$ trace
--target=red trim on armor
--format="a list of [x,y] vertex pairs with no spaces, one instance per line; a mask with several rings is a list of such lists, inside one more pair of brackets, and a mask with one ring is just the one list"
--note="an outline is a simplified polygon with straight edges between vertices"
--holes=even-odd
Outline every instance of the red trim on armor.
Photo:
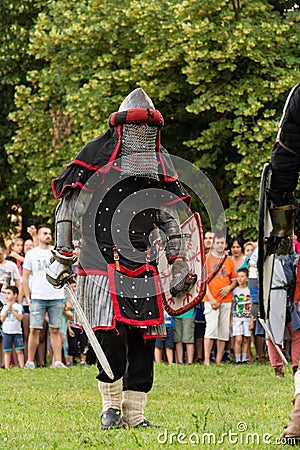
[[92,331],[103,330],[113,330],[115,329],[115,325],[111,325],[113,326],[98,326],[91,328],[94,330]]
[[60,254],[67,257],[71,257],[73,256],[73,252],[69,251],[62,251],[64,252],[59,252]]
[[67,168],[74,165],[78,165],[83,167],[89,170],[94,171],[98,170],[98,166],[94,166],[85,162],[80,160],[74,159],[74,160],[67,164],[66,166]]
[[89,189],[84,185],[80,182],[78,182],[70,184],[66,184],[63,188],[59,194],[57,194],[55,189],[54,182],[55,181],[54,178],[51,182],[52,186],[52,190],[55,198],[57,199],[60,198],[65,191],[65,189],[69,188],[76,189],[74,188],[79,187],[83,190],[89,192],[94,192],[93,190]]
[[[112,330],[116,328],[116,322],[112,322],[114,323],[110,326],[97,326],[92,328],[93,331],[102,330]],[[84,331],[84,327],[82,325],[78,324],[74,324],[74,327],[78,328]]]
[[[154,280],[156,291],[156,300],[158,308],[159,313],[159,317],[153,319],[145,320],[140,320],[130,319],[126,318],[121,315],[119,303],[117,298],[114,274],[116,270],[116,266],[113,262],[113,264],[108,264],[108,273],[110,288],[110,294],[112,299],[114,310],[115,316],[117,321],[131,325],[142,326],[148,326],[161,325],[163,322],[163,315],[162,296],[160,292],[160,287],[158,283],[158,276],[156,267],[152,265],[148,265],[147,271],[152,272],[154,276]],[[119,272],[134,278],[135,277],[146,271],[146,264],[134,270],[128,269],[120,264],[121,271]]]
[[166,339],[166,334],[160,335],[162,334],[151,335],[147,335],[146,331],[143,331],[143,339],[146,340],[159,338],[164,339]]
[[[130,277],[136,277],[142,273],[146,271],[146,265],[143,265],[134,270],[130,269],[127,268],[121,265],[120,264],[121,269],[120,272],[125,274],[129,276]],[[157,274],[157,272],[156,267],[152,265],[148,265],[149,269],[149,271],[155,274]],[[115,265],[113,262],[112,264],[108,264],[108,272],[111,272],[111,270],[115,270]]]
[[94,171],[107,174],[111,169],[112,164],[116,159],[121,146],[122,140],[122,127],[120,124],[117,128],[118,140],[117,144],[112,153],[109,160],[105,165],[101,167],[88,164],[80,160],[74,160],[68,164],[67,163],[67,167],[69,167],[73,165],[79,165],[84,167],[92,171]]
[[157,134],[156,141],[156,147],[159,159],[158,164],[158,165],[161,164],[162,168],[162,172],[164,176],[164,177],[163,181],[168,182],[172,182],[177,180],[178,178],[177,172],[173,177],[171,177],[167,176],[162,154],[160,150],[161,142],[161,134],[160,129]]
[[[80,160],[74,160],[68,164],[67,163],[67,168],[73,165],[78,165],[88,169],[89,170],[102,173],[107,173],[111,170],[112,164],[116,158],[120,149],[122,141],[122,127],[121,125],[117,127],[118,139],[117,145],[116,145],[108,162],[105,166],[101,167],[91,165]],[[54,196],[56,199],[61,197],[65,191],[66,188],[70,188],[74,189],[79,186],[83,190],[90,192],[94,192],[95,191],[88,188],[80,182],[77,182],[73,184],[67,184],[63,186],[63,188],[59,194],[56,192],[54,184],[54,178],[51,183],[52,185],[52,189]],[[104,180],[102,180],[103,185]]]
[[95,275],[97,275],[108,276],[108,275],[107,271],[103,270],[91,269],[78,269],[80,268],[76,269],[76,274],[80,276]]
[[122,168],[118,166],[112,166],[112,169],[117,171],[122,172]]
[[172,182],[177,180],[178,179],[178,175],[177,173],[172,177],[167,176],[165,166],[161,152],[159,150],[159,156],[160,162],[162,166],[162,171],[164,175],[164,180],[162,181],[168,182]]
[[115,127],[119,125],[135,123],[146,123],[150,126],[157,126],[158,128],[162,128],[164,123],[162,115],[158,110],[151,109],[137,108],[133,108],[135,109],[130,109],[126,111],[121,111],[112,113],[109,117],[108,122],[109,127]]
[[169,264],[174,261],[178,258],[184,258],[185,260],[185,255],[183,254],[180,254],[173,256],[169,258],[168,257],[168,262]]
[[185,199],[189,199],[189,204],[186,206],[190,207],[191,203],[191,199],[190,195],[186,194],[188,195],[186,195],[182,197],[177,197],[176,199],[169,202],[163,204],[163,206],[168,206],[179,202],[180,201],[184,201]]
[[[108,163],[103,167],[107,169],[103,171],[105,172],[103,173],[108,173],[110,170],[110,164],[116,159],[122,143],[122,127],[121,125],[117,127],[118,139],[117,145],[113,151]],[[100,171],[102,171],[101,168]]]

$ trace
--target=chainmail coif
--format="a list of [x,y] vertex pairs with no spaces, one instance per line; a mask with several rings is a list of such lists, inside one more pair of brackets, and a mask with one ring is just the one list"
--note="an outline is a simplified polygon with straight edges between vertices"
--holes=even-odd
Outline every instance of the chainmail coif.
[[124,174],[141,177],[153,178],[159,181],[158,172],[158,166],[156,154],[156,138],[158,130],[157,128],[146,125],[124,124],[123,129],[121,153],[121,168]]

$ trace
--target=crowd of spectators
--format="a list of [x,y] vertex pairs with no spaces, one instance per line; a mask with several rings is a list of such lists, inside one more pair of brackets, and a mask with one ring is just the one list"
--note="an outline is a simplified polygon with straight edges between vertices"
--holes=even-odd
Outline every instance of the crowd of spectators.
[[[270,361],[277,378],[284,377],[283,363],[275,347],[279,347],[287,358],[292,360],[293,370],[297,370],[299,357],[300,339],[300,319],[299,304],[295,299],[300,294],[294,290],[296,285],[297,245],[294,254],[283,257],[275,257],[274,270],[270,298],[270,314],[268,326],[272,333],[275,341],[270,341],[258,319],[257,242],[244,242],[239,236],[228,240],[223,236],[207,231],[204,236],[207,274],[215,273],[209,280],[205,297],[197,306],[181,316],[171,317],[165,312],[166,338],[156,338],[155,353],[155,362],[171,364],[224,364],[230,362],[236,365]],[[96,362],[84,332],[73,323],[74,315],[70,301],[64,294],[62,316],[58,341],[54,334],[52,324],[49,328],[49,316],[48,311],[44,314],[42,326],[38,328],[34,339],[33,356],[28,357],[28,351],[32,346],[29,341],[30,331],[30,296],[27,291],[31,289],[33,273],[23,268],[28,266],[29,257],[25,260],[27,253],[40,246],[36,227],[28,227],[29,239],[16,238],[10,241],[7,247],[0,245],[0,300],[3,307],[0,313],[0,367],[5,368],[15,365],[22,367],[29,361],[33,367],[70,367],[77,363],[83,365]],[[76,276],[72,288],[76,290]],[[59,347],[59,357],[54,355]]]
[[[51,254],[51,230],[46,226],[41,226],[38,231],[32,224],[28,229],[28,239],[17,238],[9,241],[7,247],[1,244],[0,252],[0,367],[8,369],[12,366],[31,368],[49,366],[53,368],[66,368],[78,364],[85,366],[89,361],[89,345],[86,335],[82,329],[74,326],[74,312],[69,298],[65,294],[64,289],[56,290],[47,282],[45,275],[45,266],[49,262]],[[30,319],[30,309],[35,311],[34,320]],[[71,286],[76,291],[76,275]],[[32,296],[41,300],[31,299],[32,290],[39,294]],[[95,362],[93,353],[91,355],[91,363]],[[41,310],[41,306],[46,309]]]
[[[197,363],[207,365],[232,363],[236,365],[267,362],[272,365],[276,378],[284,377],[283,362],[275,346],[281,350],[286,359],[292,361],[293,371],[297,370],[300,353],[300,317],[299,294],[295,289],[299,247],[296,240],[294,254],[283,256],[275,256],[270,298],[270,314],[266,325],[271,332],[274,340],[270,340],[259,320],[257,257],[257,242],[243,241],[239,236],[228,239],[223,236],[207,231],[204,236],[207,273],[217,272],[208,284],[205,298],[187,316],[173,319],[166,315],[165,320],[167,327],[167,340],[157,339],[156,361],[172,364]],[[166,348],[166,358],[162,351]]]

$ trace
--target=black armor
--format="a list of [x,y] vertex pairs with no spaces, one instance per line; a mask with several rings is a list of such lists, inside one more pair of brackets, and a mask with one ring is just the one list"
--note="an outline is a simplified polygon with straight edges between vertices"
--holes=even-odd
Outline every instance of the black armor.
[[276,142],[272,151],[271,160],[272,174],[270,186],[267,194],[269,202],[269,207],[273,228],[271,235],[272,239],[269,240],[267,251],[269,254],[273,253],[284,254],[293,252],[294,222],[298,207],[298,203],[294,196],[294,192],[297,186],[300,167],[300,84],[296,84],[290,92],[287,98],[280,123]]
[[[151,100],[141,88],[132,92],[124,101],[117,112],[110,115],[109,122],[110,130],[89,142],[53,183],[54,197],[62,199],[56,214],[56,243],[54,255],[55,260],[48,270],[48,279],[55,285],[55,269],[59,278],[61,273],[66,276],[60,265],[63,260],[58,255],[63,254],[67,265],[73,248],[72,233],[79,223],[81,234],[81,246],[78,269],[77,297],[100,341],[105,343],[108,335],[110,344],[103,348],[117,378],[124,373],[126,354],[121,361],[116,357],[112,362],[111,345],[116,349],[122,339],[129,339],[132,325],[141,325],[139,333],[147,339],[164,333],[162,298],[155,278],[157,274],[155,249],[152,236],[157,227],[165,237],[166,253],[169,263],[173,264],[177,282],[174,286],[177,292],[181,284],[186,290],[186,283],[182,283],[182,277],[187,277],[178,216],[179,211],[189,214],[190,197],[181,185],[168,153],[160,143],[160,131],[163,125],[162,115],[155,109]],[[129,366],[126,377],[128,388],[145,392],[151,388],[150,384],[139,384],[138,379],[132,379]],[[152,381],[151,370],[153,362],[154,344],[149,344],[147,354],[147,374],[140,375]],[[99,381],[104,383],[111,383],[99,365]],[[123,295],[122,282],[126,281],[126,299]],[[144,347],[140,346],[135,357],[141,357],[140,353]],[[107,386],[102,385],[101,392],[106,392]],[[197,280],[189,278],[190,284]]]

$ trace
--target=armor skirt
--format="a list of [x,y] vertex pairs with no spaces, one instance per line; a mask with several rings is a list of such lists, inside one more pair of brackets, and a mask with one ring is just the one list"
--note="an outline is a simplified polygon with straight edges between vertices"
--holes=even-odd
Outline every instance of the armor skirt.
[[[94,330],[101,329],[114,329],[116,325],[113,305],[110,293],[109,281],[107,276],[99,275],[92,275],[80,276],[77,277],[77,298],[91,326]],[[164,336],[166,333],[164,323],[157,326],[141,327],[145,329],[145,338],[154,338],[158,336]],[[75,311],[74,324],[81,326]]]

